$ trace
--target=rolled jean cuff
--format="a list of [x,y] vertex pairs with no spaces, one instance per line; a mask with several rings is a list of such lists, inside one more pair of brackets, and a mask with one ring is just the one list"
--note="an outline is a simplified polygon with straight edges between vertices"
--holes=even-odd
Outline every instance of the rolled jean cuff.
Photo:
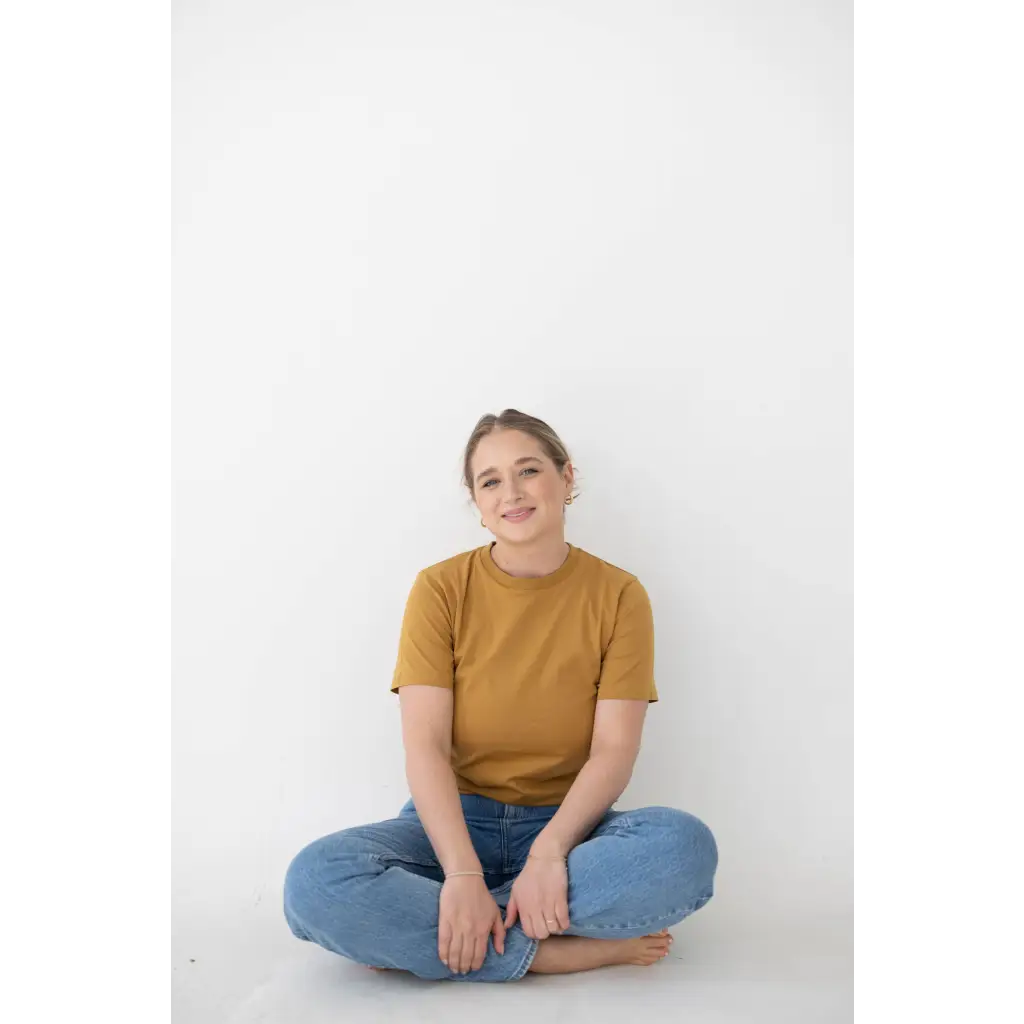
[[526,952],[520,965],[515,972],[506,980],[513,981],[521,979],[528,971],[532,963],[539,948],[540,940],[536,939],[529,939],[529,943]]

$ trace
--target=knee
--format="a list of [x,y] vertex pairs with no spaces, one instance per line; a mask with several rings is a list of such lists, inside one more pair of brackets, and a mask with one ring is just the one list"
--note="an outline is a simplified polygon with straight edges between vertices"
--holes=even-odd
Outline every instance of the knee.
[[651,822],[665,846],[669,861],[681,874],[702,888],[710,887],[718,864],[718,853],[716,841],[709,827],[702,820],[690,813],[673,807],[652,807],[646,809]]
[[340,832],[317,839],[308,844],[292,859],[285,873],[283,896],[285,917],[293,933],[302,938],[308,938],[308,926],[317,924],[324,913],[331,913],[334,906],[345,900],[344,883],[351,877],[359,873],[359,858],[348,857],[348,853],[357,853],[358,838]]
[[319,876],[321,875],[325,858],[323,848],[325,840],[319,839],[303,848],[291,861],[285,874],[283,894],[285,919],[293,933],[300,938],[310,938],[303,924],[308,916],[310,905],[317,903],[320,887]]
[[285,875],[284,890],[286,901],[303,896],[311,889],[316,887],[318,877],[322,872],[325,859],[325,839],[319,839],[305,846],[291,861]]

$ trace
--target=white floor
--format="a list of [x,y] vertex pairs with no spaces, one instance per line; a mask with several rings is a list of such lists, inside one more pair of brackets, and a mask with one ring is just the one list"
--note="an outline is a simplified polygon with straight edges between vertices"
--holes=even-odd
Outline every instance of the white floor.
[[650,967],[611,967],[567,976],[529,975],[514,984],[479,984],[425,981],[401,972],[374,972],[291,937],[284,925],[269,913],[261,927],[236,936],[194,930],[176,940],[174,971],[174,1024],[334,1024],[348,1021],[373,1022],[517,1022],[525,1020],[571,1022],[629,1021],[642,1009],[644,1018],[718,1024],[732,1021],[747,1024],[843,1024],[852,1020],[851,927],[845,918],[803,923],[788,921],[786,928],[734,929],[704,911],[671,929],[676,939],[669,957]]

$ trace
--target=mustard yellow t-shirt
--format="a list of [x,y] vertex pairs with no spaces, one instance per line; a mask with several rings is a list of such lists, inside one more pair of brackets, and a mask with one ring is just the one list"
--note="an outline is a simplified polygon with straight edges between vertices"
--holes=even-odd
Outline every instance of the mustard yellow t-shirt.
[[391,692],[411,683],[454,689],[452,764],[460,793],[478,794],[510,804],[534,806],[560,804],[588,757],[597,699],[658,699],[653,673],[654,638],[652,610],[646,590],[635,576],[571,544],[565,562],[551,574],[534,578],[510,576],[498,567],[491,556],[492,542],[423,569],[416,577],[406,604]]

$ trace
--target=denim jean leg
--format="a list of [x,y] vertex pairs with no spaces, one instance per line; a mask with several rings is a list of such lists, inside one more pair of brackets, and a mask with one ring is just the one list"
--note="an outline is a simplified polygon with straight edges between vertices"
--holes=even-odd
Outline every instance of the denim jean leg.
[[568,856],[570,925],[565,934],[605,938],[628,938],[649,934],[678,923],[711,900],[718,857],[716,841],[707,826],[692,814],[670,807],[652,806],[608,815],[583,843],[574,848]]
[[284,889],[284,914],[294,935],[361,964],[405,970],[425,979],[493,982],[515,980],[526,974],[538,945],[516,926],[507,932],[504,955],[497,954],[490,939],[485,960],[480,969],[457,975],[441,962],[438,952],[438,917],[442,873],[418,817],[408,815],[373,824],[353,827],[312,842],[295,857],[288,869]]

